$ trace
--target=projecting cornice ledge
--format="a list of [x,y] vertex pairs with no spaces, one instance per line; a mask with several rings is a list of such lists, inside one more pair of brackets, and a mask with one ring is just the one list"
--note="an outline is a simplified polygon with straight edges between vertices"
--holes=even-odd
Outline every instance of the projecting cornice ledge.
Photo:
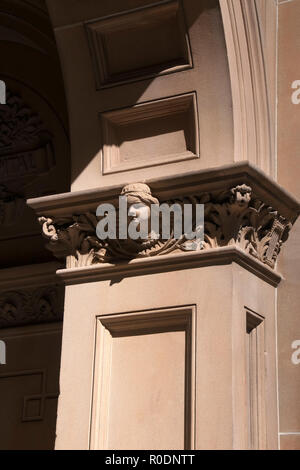
[[[36,211],[42,226],[43,234],[48,241],[48,247],[58,259],[67,258],[67,269],[60,270],[56,273],[69,284],[124,277],[208,265],[227,264],[236,262],[271,284],[276,286],[282,277],[274,270],[279,252],[299,214],[299,203],[281,187],[249,163],[242,162],[234,165],[188,173],[177,177],[151,180],[128,185],[124,188],[117,186],[52,196],[29,200],[27,204]],[[139,202],[147,206],[154,203],[180,204],[204,205],[204,240],[195,251],[190,251],[187,246],[185,236],[176,239],[172,236],[167,239],[153,238],[150,233],[145,240],[100,240],[96,234],[96,227],[99,220],[96,215],[96,210],[100,203],[111,203],[118,209],[118,197],[122,194],[128,198],[128,205]]]
[[139,258],[126,262],[121,262],[117,264],[112,264],[106,263],[83,267],[63,269],[57,271],[57,275],[68,285],[99,281],[107,280],[118,281],[125,277],[130,277],[157,273],[168,272],[183,269],[189,269],[215,265],[226,265],[235,262],[270,284],[275,287],[279,284],[282,278],[281,275],[243,251],[239,247],[230,246],[207,251],[190,252],[183,254],[179,253],[154,257],[143,258]]

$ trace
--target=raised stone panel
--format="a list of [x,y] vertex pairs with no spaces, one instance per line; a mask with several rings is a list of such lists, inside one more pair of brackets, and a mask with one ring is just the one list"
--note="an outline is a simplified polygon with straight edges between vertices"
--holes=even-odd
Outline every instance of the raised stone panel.
[[126,108],[105,112],[100,115],[103,141],[102,162],[103,166],[102,170],[103,174],[119,172],[139,168],[149,167],[157,165],[199,157],[199,140],[196,93],[188,93],[183,95],[143,103]]
[[125,81],[131,81],[181,70],[192,66],[188,36],[186,30],[183,11],[180,1],[176,0],[158,5],[154,5],[144,8],[136,9],[119,14],[105,17],[86,23],[87,34],[93,62],[97,89],[118,84]]
[[96,351],[93,414],[92,423],[91,448],[96,449],[191,449],[194,445],[194,399],[193,395],[194,385],[194,333],[195,307],[182,307],[100,317],[97,318]]

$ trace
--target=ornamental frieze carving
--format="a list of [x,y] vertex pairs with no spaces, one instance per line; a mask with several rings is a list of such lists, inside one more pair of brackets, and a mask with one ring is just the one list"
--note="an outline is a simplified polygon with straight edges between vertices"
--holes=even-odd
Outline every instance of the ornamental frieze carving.
[[60,285],[55,285],[51,286],[18,290],[14,290],[6,292],[0,292],[0,328],[5,328],[13,326],[18,326],[32,324],[37,324],[57,321],[61,321],[63,317],[64,303],[64,288]]
[[32,177],[49,171],[54,165],[54,153],[52,143],[52,136],[46,129],[39,115],[28,106],[21,97],[7,90],[7,95],[6,104],[0,105],[0,183],[8,181]]
[[[152,204],[167,203],[170,207],[174,204],[192,204],[193,208],[198,204],[204,204],[204,234],[203,241],[197,245],[197,250],[212,250],[216,248],[228,246],[236,246],[268,266],[274,268],[282,244],[288,237],[292,224],[276,210],[255,196],[250,186],[242,184],[221,192],[208,192],[178,197],[172,200],[160,201],[153,195],[149,186],[139,183],[125,186],[120,194],[127,197],[128,205],[139,203],[146,208]],[[47,247],[58,258],[67,258],[68,267],[88,266],[99,263],[116,263],[122,260],[166,255],[171,253],[191,251],[185,235],[175,239],[172,230],[169,239],[158,238],[150,232],[146,238],[138,240],[124,239],[112,239],[100,240],[95,233],[99,219],[94,211],[90,211],[80,214],[75,214],[65,217],[40,217],[39,221],[42,226],[43,234],[48,241]]]

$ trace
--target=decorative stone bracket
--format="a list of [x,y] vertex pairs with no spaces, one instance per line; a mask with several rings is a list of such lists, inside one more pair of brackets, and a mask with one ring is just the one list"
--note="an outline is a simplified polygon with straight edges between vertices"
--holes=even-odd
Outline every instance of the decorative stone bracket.
[[[235,247],[270,268],[274,268],[282,244],[287,240],[289,232],[298,215],[299,209],[298,203],[277,185],[248,164],[244,163],[233,167],[225,167],[220,170],[209,170],[183,176],[180,186],[178,180],[172,180],[173,186],[164,182],[159,189],[157,180],[151,184],[137,183],[128,185],[118,191],[110,192],[106,200],[103,194],[97,199],[95,192],[91,205],[91,192],[82,192],[83,200],[80,204],[78,193],[72,211],[63,207],[65,201],[55,202],[53,209],[53,215],[49,214],[51,209],[47,207],[46,215],[42,215],[42,206],[48,206],[50,198],[28,201],[29,205],[37,209],[44,236],[48,241],[47,246],[57,258],[67,258],[67,268],[74,268],[111,263],[115,265],[122,262],[142,258],[148,258],[180,253],[184,256],[187,249],[185,235],[176,240],[172,235],[168,240],[149,237],[145,240],[100,240],[95,233],[99,219],[96,215],[96,208],[102,202],[112,202],[118,211],[117,195],[127,195],[128,206],[139,201],[148,206],[152,203],[182,204],[204,204],[204,240],[198,248],[203,252],[226,247]],[[242,175],[237,176],[237,170],[243,169]],[[89,202],[87,203],[87,194],[89,194]],[[70,198],[75,197],[71,192]],[[166,197],[173,194],[172,198]]]

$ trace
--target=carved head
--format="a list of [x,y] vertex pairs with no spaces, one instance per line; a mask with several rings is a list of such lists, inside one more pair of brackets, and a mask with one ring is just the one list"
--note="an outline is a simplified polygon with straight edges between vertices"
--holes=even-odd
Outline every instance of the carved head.
[[249,204],[251,199],[252,189],[248,186],[244,184],[231,189],[231,203],[236,204],[241,207],[245,207]]
[[134,184],[129,184],[124,187],[121,192],[121,196],[126,196],[129,205],[137,203],[143,203],[148,206],[152,204],[159,204],[159,200],[152,196],[151,189],[147,184],[141,183],[132,183]]
[[151,190],[149,186],[143,183],[135,183],[133,184],[129,184],[124,187],[121,192],[121,196],[126,196],[128,205],[130,206],[128,212],[129,217],[132,221],[136,221],[147,220],[150,218],[152,204],[159,204],[159,200],[152,196]]

